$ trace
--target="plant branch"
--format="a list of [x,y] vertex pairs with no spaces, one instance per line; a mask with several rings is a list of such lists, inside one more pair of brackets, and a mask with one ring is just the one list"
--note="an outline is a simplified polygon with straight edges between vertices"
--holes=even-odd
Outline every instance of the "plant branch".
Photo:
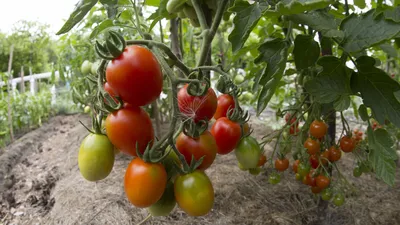
[[197,15],[197,17],[199,20],[200,25],[202,29],[203,30],[207,30],[209,28],[207,24],[206,18],[201,5],[201,1],[199,0],[191,0],[192,3]]

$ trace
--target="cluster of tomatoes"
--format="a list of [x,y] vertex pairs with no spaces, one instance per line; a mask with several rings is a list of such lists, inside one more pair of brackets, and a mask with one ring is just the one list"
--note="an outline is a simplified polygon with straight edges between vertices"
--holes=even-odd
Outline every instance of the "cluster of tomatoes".
[[[167,11],[171,14],[175,14],[178,17],[182,19],[188,18],[191,24],[195,27],[200,27],[200,23],[195,10],[191,1],[192,0],[168,0],[166,7]],[[211,0],[203,0],[205,1],[201,1],[211,12],[213,16],[216,12],[217,8],[217,1]]]
[[253,170],[259,167],[261,161],[267,159],[262,156],[261,149],[256,139],[250,136],[249,126],[243,118],[233,96],[229,94],[223,94],[218,97],[212,88],[208,88],[204,95],[189,95],[190,84],[184,84],[177,93],[177,104],[183,121],[191,120],[194,125],[207,122],[214,118],[215,122],[210,129],[205,129],[196,135],[183,131],[177,135],[175,143],[164,150],[155,148],[162,156],[156,160],[148,155],[153,153],[153,146],[159,146],[155,139],[152,123],[148,113],[141,108],[156,100],[160,95],[163,85],[163,76],[159,63],[151,51],[144,47],[133,45],[125,48],[121,55],[108,63],[106,70],[106,81],[103,87],[115,102],[122,101],[122,107],[108,114],[105,120],[105,135],[96,131],[88,135],[83,141],[79,149],[78,164],[82,176],[89,181],[96,181],[106,178],[110,173],[113,167],[115,154],[119,151],[134,157],[126,169],[124,180],[124,190],[129,201],[136,207],[147,208],[152,216],[166,216],[175,208],[176,202],[181,209],[191,216],[201,216],[207,214],[213,206],[214,200],[214,191],[211,181],[204,171],[212,165],[217,155],[225,155],[234,151],[239,162],[244,168]]

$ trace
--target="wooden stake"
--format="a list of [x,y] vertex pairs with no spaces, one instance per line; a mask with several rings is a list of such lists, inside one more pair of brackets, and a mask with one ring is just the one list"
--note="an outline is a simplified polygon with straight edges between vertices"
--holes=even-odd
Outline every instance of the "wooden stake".
[[7,94],[8,106],[8,122],[9,122],[10,138],[12,143],[14,140],[13,126],[12,115],[12,101],[11,103],[12,95],[12,91],[10,85],[10,84],[12,81],[13,77],[11,72],[12,66],[12,61],[13,55],[14,45],[11,45],[10,50],[9,62],[8,67],[8,75],[7,88],[8,96]]

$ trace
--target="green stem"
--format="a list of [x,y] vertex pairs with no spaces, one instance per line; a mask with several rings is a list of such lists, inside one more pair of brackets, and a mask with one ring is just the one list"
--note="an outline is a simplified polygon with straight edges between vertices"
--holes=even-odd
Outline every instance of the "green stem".
[[224,76],[225,76],[229,77],[230,75],[222,70],[220,66],[216,65],[218,66],[200,66],[193,69],[191,70],[197,70],[197,69],[201,70],[212,71],[216,72]]
[[197,15],[197,17],[199,20],[200,25],[202,29],[203,30],[207,30],[209,28],[207,24],[206,18],[201,5],[201,1],[199,0],[191,0],[192,3]]

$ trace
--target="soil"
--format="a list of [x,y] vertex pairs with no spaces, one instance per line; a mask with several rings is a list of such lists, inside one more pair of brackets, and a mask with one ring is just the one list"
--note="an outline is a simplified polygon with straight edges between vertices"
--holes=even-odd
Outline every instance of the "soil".
[[[56,116],[41,127],[25,135],[6,148],[0,158],[0,224],[116,224],[139,224],[148,214],[146,209],[135,208],[127,201],[123,189],[123,178],[125,169],[132,158],[122,154],[117,155],[112,173],[105,179],[99,182],[90,182],[83,179],[79,172],[77,158],[80,143],[88,132],[79,124],[79,120],[86,124],[90,124],[90,119],[85,115],[77,114],[65,116]],[[338,165],[355,189],[348,191],[345,205],[337,208],[331,204],[320,203],[318,198],[311,193],[309,188],[296,182],[292,171],[288,171],[283,174],[281,183],[277,185],[268,184],[268,170],[256,177],[238,168],[234,153],[224,156],[218,156],[213,166],[206,171],[213,183],[215,191],[215,202],[212,211],[206,216],[194,218],[188,216],[177,207],[170,216],[150,219],[143,224],[243,224],[360,224],[364,225],[375,224],[400,224],[400,189],[398,188],[400,175],[396,174],[396,185],[392,188],[379,181],[372,175],[366,174],[357,179],[351,176],[354,160],[351,154],[346,154]],[[251,122],[255,136],[259,139],[271,130],[265,121],[255,117]],[[271,154],[272,149],[268,144],[265,148],[267,156]],[[169,124],[164,124],[163,129],[167,128]]]

